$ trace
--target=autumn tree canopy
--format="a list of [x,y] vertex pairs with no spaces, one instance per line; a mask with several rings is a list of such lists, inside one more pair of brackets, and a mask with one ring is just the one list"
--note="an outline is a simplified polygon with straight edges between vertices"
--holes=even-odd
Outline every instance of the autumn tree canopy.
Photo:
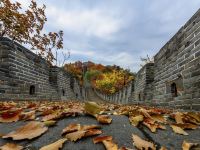
[[118,91],[129,84],[133,79],[134,81],[134,74],[129,71],[131,70],[126,70],[120,67],[115,65],[111,66],[105,66],[101,64],[96,64],[90,61],[86,62],[82,62],[78,61],[74,63],[65,64],[64,69],[68,72],[75,76],[79,80],[81,85],[87,80],[87,82],[89,82],[93,88],[100,91],[100,92],[108,94],[112,94]]
[[31,0],[30,3],[29,7],[25,9],[25,8],[22,9],[21,5],[18,1],[14,3],[9,0],[1,0],[0,3],[0,37],[9,37],[12,41],[16,41],[17,42],[31,45],[31,49],[34,50],[39,50],[39,55],[44,58],[50,63],[55,59],[52,52],[55,49],[62,49],[63,47],[63,31],[56,32],[42,33],[43,29],[44,26],[47,20],[45,13],[45,10],[46,6],[39,7],[35,1]]

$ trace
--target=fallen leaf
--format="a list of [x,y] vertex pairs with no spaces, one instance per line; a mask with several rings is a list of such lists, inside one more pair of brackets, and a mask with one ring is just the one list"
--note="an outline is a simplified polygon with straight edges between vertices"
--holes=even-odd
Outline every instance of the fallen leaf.
[[126,147],[122,147],[118,149],[121,150],[134,150]]
[[199,126],[189,123],[186,123],[182,124],[172,124],[179,127],[183,129],[197,129],[198,127]]
[[161,150],[167,150],[167,148],[162,146],[160,149]]
[[164,129],[162,130],[166,129],[166,127],[157,123],[153,120],[149,119],[145,119],[143,122],[144,125],[148,127],[151,131],[152,132],[156,132],[157,128],[162,129]]
[[30,122],[23,126],[19,128],[15,131],[11,132],[4,136],[2,137],[5,138],[13,138],[13,140],[31,139],[32,139],[39,136],[48,130],[48,127],[45,127],[44,123],[35,121],[31,121],[33,122]]
[[35,111],[31,111],[29,112],[22,112],[20,116],[20,119],[23,120],[34,120],[36,116],[35,115]]
[[1,150],[22,150],[23,148],[24,147],[13,143],[6,143],[6,144],[0,147]]
[[191,117],[195,119],[199,124],[200,122],[200,116],[195,112],[187,112],[186,114]]
[[101,134],[103,132],[101,130],[97,129],[90,129],[86,131],[84,137],[87,137]]
[[47,125],[47,127],[56,125],[56,121],[52,120],[47,121],[43,122],[45,125],[46,127]]
[[183,119],[185,123],[192,123],[198,125],[200,125],[200,117],[195,113],[190,112],[188,113],[184,113],[184,118]]
[[148,112],[148,111],[143,108],[140,108],[139,111],[140,112],[144,115],[143,116],[152,120],[153,120],[153,119]]
[[156,122],[163,123],[167,123],[166,118],[163,118],[165,117],[161,114],[154,114],[150,116],[154,119],[152,120],[155,120]]
[[170,125],[174,132],[180,134],[184,135],[188,135],[188,133],[184,131],[181,127],[174,125]]
[[110,124],[112,122],[112,118],[111,118],[107,115],[97,115],[97,117],[96,118],[99,123],[106,124]]
[[132,125],[136,127],[137,125],[138,127],[138,124],[142,121],[143,121],[144,118],[143,115],[139,115],[135,116],[130,116],[129,119]]
[[74,124],[69,124],[67,127],[62,130],[62,134],[68,133],[80,130],[81,126],[80,124],[76,124],[72,123]]
[[80,130],[84,130],[95,129],[102,128],[98,125],[82,125],[84,126],[80,126]]
[[67,127],[63,129],[62,134],[68,133],[80,130],[87,130],[91,129],[102,128],[100,126],[96,125],[83,125],[81,126],[80,124],[76,124],[72,123],[73,124],[69,124]]
[[113,136],[101,136],[103,137],[99,137],[93,138],[93,143],[95,144],[101,142],[103,143],[106,148],[106,150],[118,150],[118,148],[117,144],[113,142],[112,137]]
[[7,121],[7,123],[10,122],[15,122],[19,120],[20,119],[20,115],[22,110],[7,110],[9,111],[2,112],[0,116],[0,122],[6,123]]
[[60,150],[58,149],[62,148],[63,144],[68,140],[66,138],[62,138],[64,139],[61,139],[53,143],[48,145],[41,148],[39,149],[42,150]]
[[95,144],[101,142],[105,140],[110,140],[108,141],[112,140],[112,136],[103,136],[99,137],[93,138],[93,143]]
[[87,131],[80,130],[82,131],[78,131],[66,134],[65,137],[71,141],[78,141],[76,140],[83,138],[81,137],[85,137],[84,136],[86,132]]
[[0,133],[0,138],[4,136],[6,134]]
[[151,142],[146,141],[140,138],[139,136],[132,134],[132,138],[134,143],[134,146],[140,150],[147,150],[151,149],[152,150],[156,150],[156,146]]
[[87,114],[93,115],[98,114],[101,112],[101,108],[100,107],[97,103],[93,102],[86,102],[84,108]]
[[174,115],[176,123],[181,124],[183,124],[184,123],[183,118],[184,118],[184,114],[180,112],[176,112],[178,113],[175,113],[175,117]]
[[42,118],[42,121],[47,121],[61,118],[62,117],[62,113],[60,112],[54,112],[54,113],[47,115]]
[[118,145],[111,140],[106,140],[102,141],[104,145],[106,148],[106,150],[118,150]]
[[182,145],[182,150],[190,150],[190,148],[192,148],[194,146],[198,146],[198,143],[190,143],[186,141],[184,141]]

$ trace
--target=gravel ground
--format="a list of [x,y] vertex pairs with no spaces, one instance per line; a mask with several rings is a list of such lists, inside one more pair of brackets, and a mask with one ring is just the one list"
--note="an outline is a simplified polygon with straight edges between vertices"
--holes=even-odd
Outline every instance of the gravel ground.
[[[113,120],[111,125],[101,125],[102,127],[103,135],[109,135],[113,136],[114,141],[120,146],[118,147],[124,146],[135,149],[132,143],[131,135],[136,134],[143,138],[148,139],[155,142],[158,148],[164,146],[171,150],[177,150],[181,149],[181,147],[183,140],[187,140],[191,142],[195,142],[200,143],[200,129],[192,130],[188,130],[189,135],[187,136],[179,135],[174,133],[170,127],[167,127],[167,130],[158,130],[157,133],[152,133],[145,127],[141,127],[137,128],[130,125],[128,118],[125,116],[112,116]],[[17,143],[27,147],[31,150],[36,150],[57,140],[61,138],[61,133],[63,128],[65,128],[68,124],[73,123],[88,124],[98,124],[95,118],[88,116],[79,116],[75,117],[71,117],[63,119],[57,122],[57,125],[53,127],[49,127],[49,130],[41,136],[32,140],[17,141]],[[82,139],[76,142],[72,142],[68,141],[63,145],[63,150],[105,150],[103,144],[93,144],[92,137],[87,137],[89,138]],[[14,130],[20,126],[25,124],[26,122],[19,121],[15,123],[0,123],[0,133],[7,133]],[[14,142],[10,139],[0,139],[0,146],[8,142]]]

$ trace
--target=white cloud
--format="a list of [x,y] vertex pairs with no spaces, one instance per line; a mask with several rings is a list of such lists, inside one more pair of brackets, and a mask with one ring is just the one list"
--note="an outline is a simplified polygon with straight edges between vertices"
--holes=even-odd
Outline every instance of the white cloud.
[[109,13],[102,10],[94,9],[88,10],[90,9],[80,10],[66,10],[58,9],[51,5],[47,7],[47,15],[51,22],[52,21],[56,23],[51,23],[55,26],[59,26],[65,29],[79,34],[83,34],[85,36],[95,36],[101,38],[108,38],[112,37],[112,34],[115,33],[120,30],[121,25],[121,21],[120,19],[113,16],[113,14],[109,14]]
[[[78,50],[69,50],[71,56],[72,55],[78,55],[90,57],[95,55],[95,52],[93,51],[86,51],[82,50],[84,51]],[[59,52],[63,52],[67,54],[69,52],[65,50],[63,50]]]

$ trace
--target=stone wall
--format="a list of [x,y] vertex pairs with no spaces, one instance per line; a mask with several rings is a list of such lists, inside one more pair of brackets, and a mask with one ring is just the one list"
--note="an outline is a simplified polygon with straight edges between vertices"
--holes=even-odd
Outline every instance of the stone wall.
[[129,83],[129,84],[119,91],[117,93],[108,95],[109,94],[104,94],[100,92],[96,91],[95,91],[98,96],[104,100],[112,103],[124,104],[128,104],[129,103],[129,99],[131,95],[132,91],[132,82]]
[[5,38],[0,38],[0,80],[1,80],[0,87],[0,99],[17,99],[21,100],[26,99],[41,99],[39,100],[46,99],[50,100],[52,99],[56,100],[63,99],[75,99],[76,97],[74,92],[71,88],[70,82],[71,76],[60,69],[62,68],[54,67],[50,67],[45,60],[39,57],[38,56],[22,46],[16,43],[12,43],[9,39]]
[[198,10],[196,14],[170,39],[160,50],[154,57],[154,65],[152,64],[148,68],[149,64],[145,65],[137,74],[135,81],[134,91],[133,98],[133,103],[139,103],[151,105],[156,106],[175,108],[200,110],[200,10]]
[[155,59],[155,75],[154,82],[155,86],[154,97],[154,103],[161,105],[159,106],[164,106],[168,105],[172,107],[176,106],[177,108],[194,109],[200,109],[200,9],[175,35],[167,44],[162,47],[160,51],[156,54]]
[[143,67],[142,68],[136,75],[134,85],[133,99],[138,102],[143,101],[149,101],[153,99],[153,92],[154,86],[153,88],[154,74],[154,63],[149,63],[147,64]]

